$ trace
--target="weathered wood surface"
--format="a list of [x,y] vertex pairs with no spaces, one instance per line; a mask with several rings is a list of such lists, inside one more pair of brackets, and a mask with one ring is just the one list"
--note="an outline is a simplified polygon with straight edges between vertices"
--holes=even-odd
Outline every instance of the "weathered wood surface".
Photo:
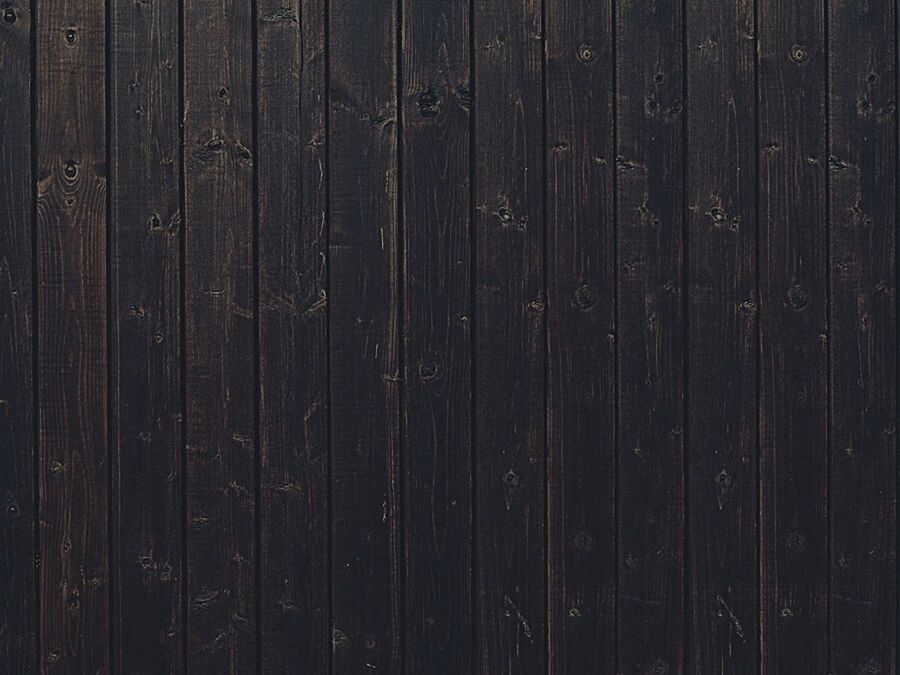
[[115,637],[111,669],[118,672],[162,672],[183,667],[182,631],[182,449],[181,258],[181,182],[179,80],[179,17],[156,4],[117,0],[111,3],[110,100],[110,302],[111,438],[113,443],[112,522],[114,547],[111,562],[115,589],[112,630]]
[[106,89],[106,2],[43,5],[35,18],[35,169],[37,346],[36,350],[39,488],[38,520],[40,565],[39,654],[41,669],[70,673],[109,671],[111,639],[110,496],[108,298],[108,189]]
[[186,667],[206,672],[254,672],[257,668],[258,557],[256,532],[257,454],[255,333],[257,324],[255,298],[254,63],[253,46],[254,18],[251,5],[240,0],[184,0],[182,68],[183,106],[184,264],[185,406],[186,602]]
[[897,0],[463,0],[254,0],[5,1],[0,11],[0,670],[14,672],[591,673],[897,673],[898,147]]

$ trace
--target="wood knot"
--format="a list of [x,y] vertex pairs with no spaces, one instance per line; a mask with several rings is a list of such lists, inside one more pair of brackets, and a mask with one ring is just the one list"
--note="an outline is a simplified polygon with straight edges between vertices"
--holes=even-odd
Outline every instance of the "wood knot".
[[69,160],[64,163],[63,168],[63,175],[69,182],[73,181],[77,178],[78,172],[78,163],[73,160]]
[[224,140],[220,137],[214,136],[206,142],[204,147],[209,150],[214,152],[221,151],[224,146]]
[[588,532],[582,531],[576,534],[573,541],[573,545],[578,551],[588,552],[594,548],[594,541],[592,536]]
[[809,60],[810,54],[809,48],[805,45],[800,43],[792,45],[790,52],[790,58],[796,63],[801,64]]
[[416,98],[416,103],[420,113],[423,118],[433,117],[438,113],[440,101],[440,97],[434,89],[429,87],[428,89],[419,93]]
[[834,156],[829,156],[829,167],[832,172],[839,173],[847,170],[848,166],[847,162],[844,161]]
[[427,361],[423,361],[419,363],[418,371],[420,376],[423,380],[432,380],[436,378],[439,371],[439,367],[438,363],[432,360]]
[[585,284],[576,290],[575,295],[576,305],[583,311],[588,311],[594,307],[596,303],[596,296]]
[[594,47],[589,44],[583,44],[578,48],[577,55],[578,60],[586,64],[590,63],[596,59],[596,53]]
[[789,305],[794,309],[799,311],[806,307],[809,302],[809,297],[807,292],[799,285],[794,285],[788,292],[787,297]]
[[627,161],[623,156],[616,156],[616,166],[618,170],[623,171],[629,171],[634,170],[635,166],[633,162]]
[[860,671],[864,675],[878,675],[881,671],[881,667],[879,662],[875,658],[871,658],[865,662]]
[[804,551],[806,544],[806,540],[803,534],[798,531],[794,531],[788,534],[786,542],[788,548],[798,553]]

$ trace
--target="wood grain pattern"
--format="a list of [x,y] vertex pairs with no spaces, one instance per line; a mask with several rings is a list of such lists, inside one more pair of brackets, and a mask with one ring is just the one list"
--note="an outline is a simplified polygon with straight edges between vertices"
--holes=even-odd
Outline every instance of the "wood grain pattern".
[[399,672],[402,666],[400,459],[400,394],[401,390],[398,211],[397,3],[393,1],[363,6],[351,0],[333,0],[329,6],[330,111],[329,158],[330,245],[329,250],[331,406],[331,443],[333,672]]
[[184,6],[184,98],[186,397],[188,666],[204,672],[255,672],[257,668],[256,528],[255,363],[253,168],[254,164],[252,6],[239,0],[187,1]]
[[688,4],[687,47],[687,109],[688,291],[688,498],[689,566],[691,577],[690,648],[688,672],[758,673],[758,557],[757,406],[758,306],[756,249],[757,241],[755,104],[756,51],[753,1],[691,0]]
[[861,3],[833,0],[828,5],[829,156],[830,176],[829,207],[830,254],[829,317],[830,372],[829,483],[830,636],[829,662],[832,672],[893,672],[896,664],[896,469],[897,369],[892,367],[897,355],[896,264],[897,129],[896,122],[895,3],[882,1]]
[[263,0],[257,5],[258,65],[259,278],[260,418],[261,493],[260,497],[261,639],[262,671],[327,673],[330,655],[330,605],[328,579],[328,462],[327,265],[325,91],[325,45],[324,2],[312,0],[285,5],[279,0]]
[[547,182],[548,389],[548,580],[550,668],[558,673],[616,672],[616,503],[616,274],[614,204],[615,117],[612,2],[547,2],[546,123]]
[[683,32],[681,7],[665,0],[640,0],[616,5],[617,105],[618,320],[618,491],[619,591],[618,629],[619,671],[683,673],[685,620],[684,593],[684,325],[683,290],[684,131]]
[[761,667],[768,673],[827,672],[828,554],[827,527],[828,403],[827,247],[826,174],[831,163],[826,148],[824,6],[820,0],[804,0],[788,5],[772,0],[759,0],[759,159],[761,392],[760,411],[761,455]]
[[475,0],[474,24],[475,58],[475,239],[476,245],[475,418],[476,430],[475,461],[476,504],[475,552],[478,658],[483,673],[542,673],[546,659],[545,534],[545,313],[544,244],[543,41],[541,3],[525,0],[498,3]]
[[0,660],[12,673],[32,673],[36,671],[37,625],[37,593],[35,520],[34,351],[35,330],[33,272],[34,221],[32,173],[32,134],[31,99],[34,87],[31,59],[32,15],[28,3],[15,2],[6,5],[0,13],[0,115],[0,459],[0,551],[0,633]]
[[40,657],[43,670],[55,672],[107,672],[110,667],[108,508],[109,463],[107,429],[108,376],[107,293],[107,171],[105,73],[105,2],[65,2],[41,7],[36,18],[37,263],[40,523]]
[[182,613],[182,424],[180,327],[181,173],[179,119],[179,16],[157,4],[113,0],[111,8],[110,119],[110,169],[111,173],[110,268],[112,342],[110,346],[113,461],[114,598],[113,615],[115,642],[112,669],[119,672],[164,672],[182,669],[184,623]]
[[465,2],[430,0],[403,3],[402,184],[404,355],[403,386],[404,562],[406,572],[405,635],[407,672],[449,673],[472,672],[474,661],[471,570],[472,507],[471,290],[471,111],[469,5]]
[[898,0],[386,0],[372,4],[348,0],[0,0],[0,671],[95,673],[618,673],[897,673],[898,324]]

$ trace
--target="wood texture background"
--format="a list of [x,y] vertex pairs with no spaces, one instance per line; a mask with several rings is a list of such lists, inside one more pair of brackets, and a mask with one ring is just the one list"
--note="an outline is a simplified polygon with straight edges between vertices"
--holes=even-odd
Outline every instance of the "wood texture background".
[[0,671],[12,673],[537,673],[662,675],[676,673],[897,673],[898,171],[897,0],[1,0],[0,25]]

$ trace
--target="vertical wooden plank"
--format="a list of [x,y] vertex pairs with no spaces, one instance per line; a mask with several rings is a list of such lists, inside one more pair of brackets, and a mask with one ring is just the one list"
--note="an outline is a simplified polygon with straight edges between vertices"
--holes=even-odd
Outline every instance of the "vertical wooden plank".
[[830,672],[894,672],[896,652],[896,432],[897,394],[896,261],[896,157],[895,2],[875,0],[865,3],[833,0],[828,4],[830,206],[830,462]]
[[475,349],[476,377],[476,595],[478,607],[477,635],[481,671],[492,673],[543,673],[546,653],[545,521],[545,373],[544,206],[543,41],[540,0],[475,1],[475,52],[476,310]]
[[257,10],[259,92],[257,96],[259,197],[260,427],[261,478],[260,531],[262,669],[266,672],[327,673],[330,653],[328,563],[328,412],[326,279],[325,102],[324,1],[314,0],[286,3],[276,0],[260,0]]
[[181,614],[182,525],[181,462],[182,430],[180,324],[180,185],[179,37],[178,14],[159,4],[114,0],[110,20],[111,150],[111,282],[113,441],[115,555],[113,561],[117,592],[113,615],[115,640],[113,670],[120,672],[166,672],[182,670],[183,618]]
[[430,0],[403,3],[403,90],[402,165],[405,341],[403,414],[404,444],[404,561],[406,572],[406,672],[471,673],[474,665],[471,598],[472,529],[471,366],[470,107],[469,3],[456,0]]
[[44,670],[61,672],[107,672],[109,668],[109,641],[107,352],[107,166],[105,86],[105,2],[41,4],[36,18],[37,158],[38,355],[41,548],[40,638]]
[[0,459],[0,551],[0,617],[0,660],[12,673],[32,673],[36,666],[37,592],[35,568],[36,544],[35,538],[34,439],[33,350],[34,330],[32,272],[33,239],[32,130],[31,105],[33,73],[31,69],[32,17],[28,3],[16,1],[5,4],[0,11],[0,114]]
[[688,375],[689,503],[689,553],[692,605],[690,615],[690,672],[758,673],[757,444],[757,333],[756,242],[755,32],[753,0],[687,0],[687,77],[688,125],[687,141],[689,371]]
[[761,483],[762,669],[771,673],[827,672],[827,591],[828,569],[827,534],[827,304],[826,172],[830,163],[826,149],[825,108],[826,60],[825,56],[823,0],[799,0],[789,4],[776,0],[759,0],[759,159],[761,392],[760,410],[761,446]]
[[616,600],[615,458],[615,338],[614,113],[614,73],[611,2],[553,2],[547,1],[546,142],[547,146],[548,374],[548,503],[549,637],[551,669],[557,673],[616,672],[615,617]]
[[255,444],[253,202],[252,4],[238,0],[185,0],[184,15],[185,300],[186,330],[188,567],[188,660],[190,668],[210,672],[252,673],[256,671],[255,518]]
[[684,563],[683,396],[683,186],[683,32],[681,3],[664,0],[637,0],[618,3],[616,10],[618,108],[617,113],[618,246],[619,428],[619,607],[618,611],[619,665],[620,672],[682,672],[684,639],[683,567]]
[[331,0],[329,7],[330,111],[329,152],[330,256],[329,260],[331,385],[333,665],[335,672],[399,672],[402,666],[400,570],[401,520],[399,496],[400,348],[398,287],[397,160],[397,7],[395,1],[361,4],[353,0]]

